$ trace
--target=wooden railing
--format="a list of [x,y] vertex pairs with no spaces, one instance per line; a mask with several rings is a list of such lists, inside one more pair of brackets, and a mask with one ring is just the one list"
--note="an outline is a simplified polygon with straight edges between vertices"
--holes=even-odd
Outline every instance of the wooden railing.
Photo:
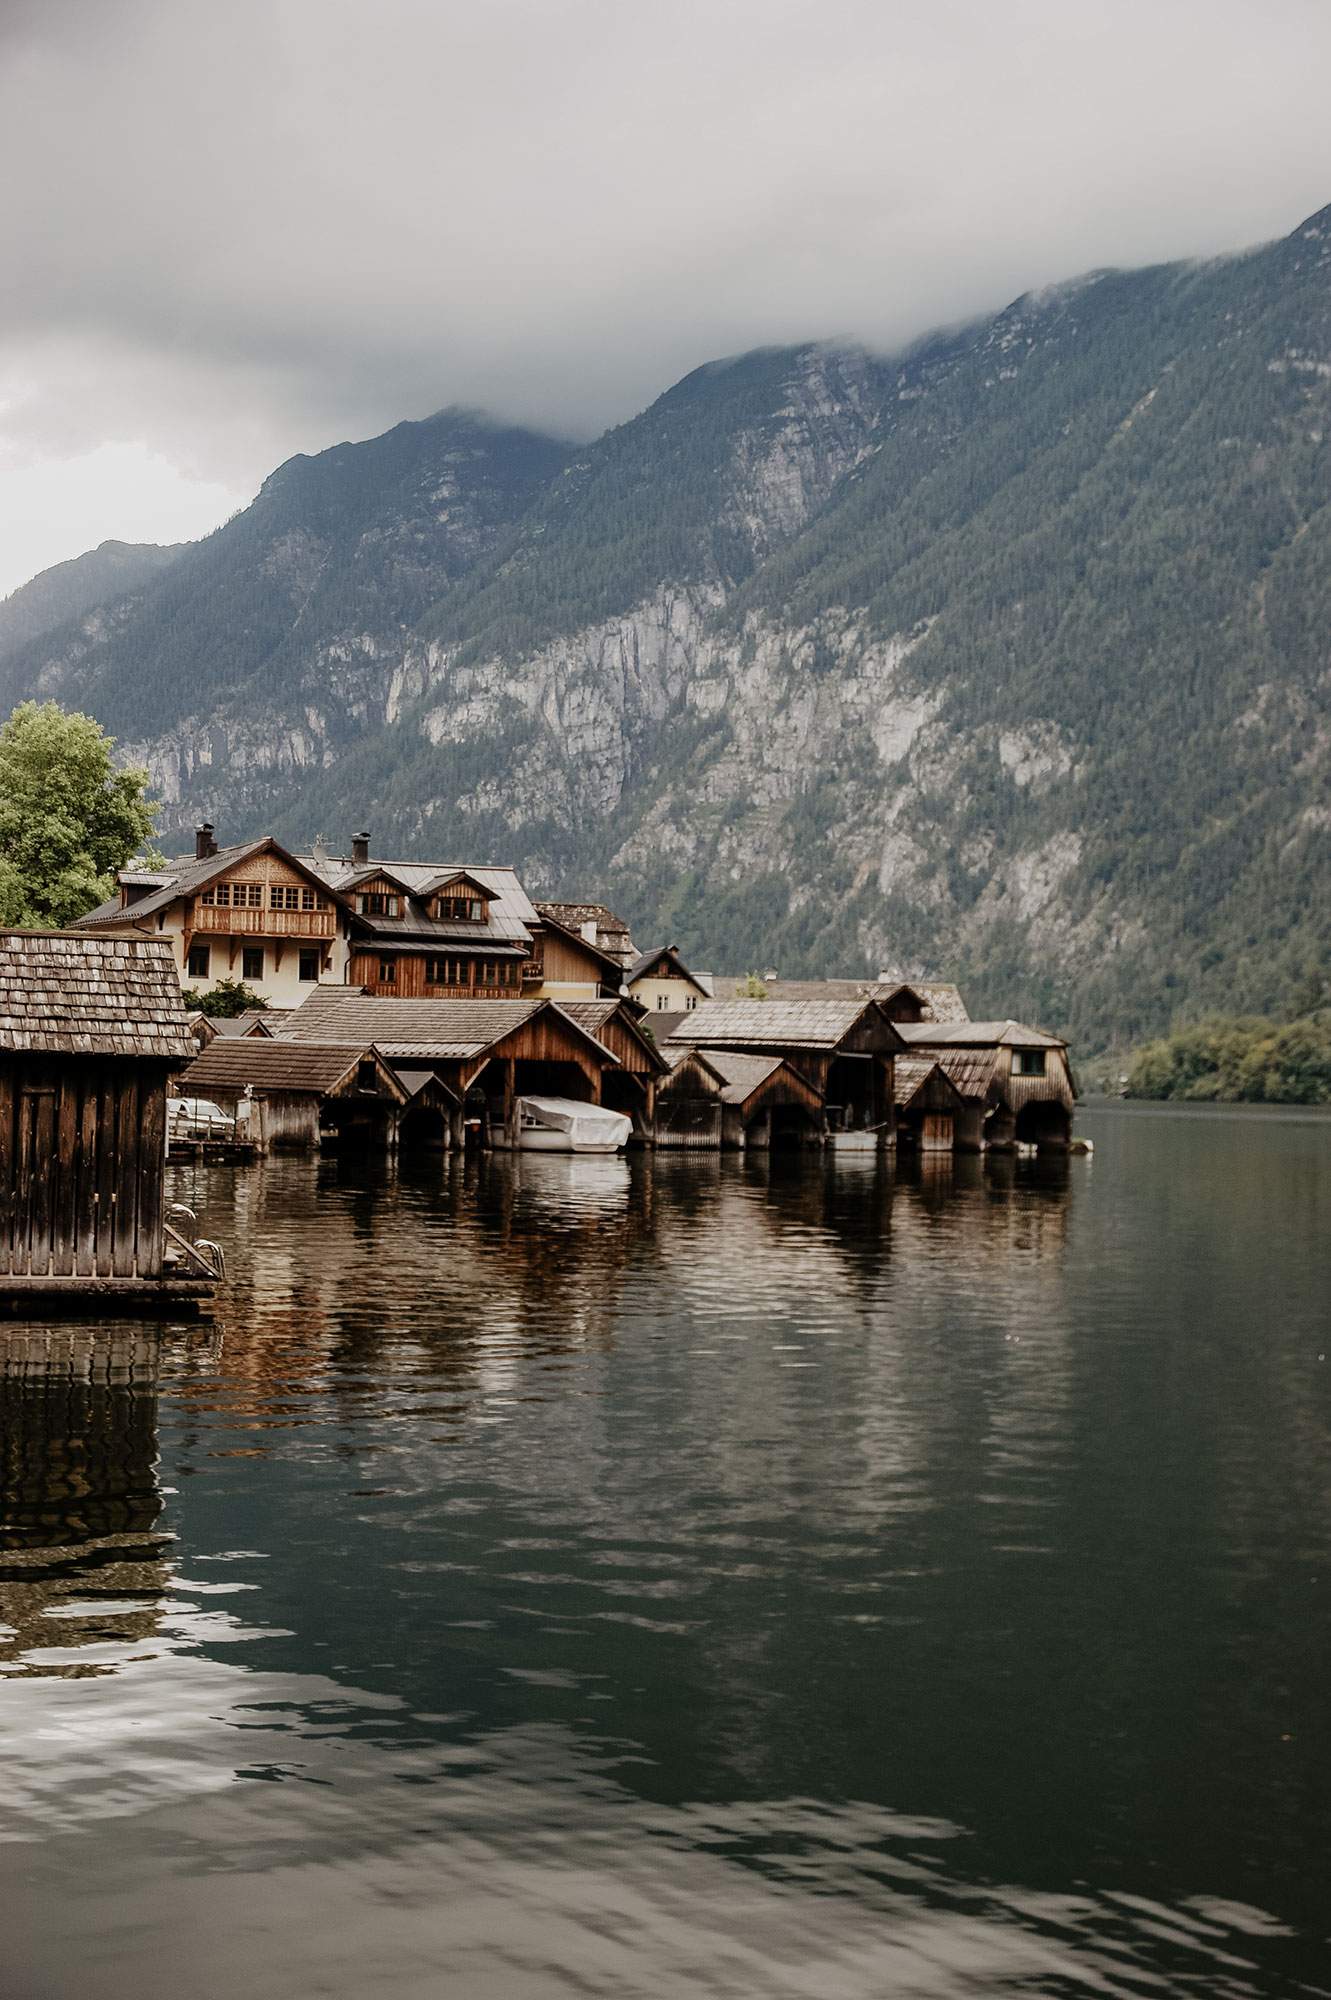
[[193,929],[196,933],[311,938],[330,938],[336,936],[336,910],[306,911],[203,905],[196,902],[193,913]]

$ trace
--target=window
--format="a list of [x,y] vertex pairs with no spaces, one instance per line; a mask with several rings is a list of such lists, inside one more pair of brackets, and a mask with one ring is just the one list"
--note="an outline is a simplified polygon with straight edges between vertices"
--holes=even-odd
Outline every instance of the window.
[[685,1011],[691,1011],[695,1009],[697,1005],[697,997],[693,995],[688,995],[685,1001]]
[[379,961],[378,982],[384,984],[396,983],[396,967],[397,961],[395,957],[386,957],[380,956]]
[[270,905],[274,910],[289,909],[299,908],[299,887],[287,885],[273,885],[270,890]]
[[386,892],[367,892],[357,896],[357,908],[362,914],[395,917],[399,914],[399,900],[397,896]]
[[328,907],[327,899],[309,887],[302,887],[300,891],[300,906],[302,910],[308,911],[317,909],[323,910]]
[[300,982],[316,982],[320,975],[320,951],[316,948],[302,948],[299,952],[299,970],[298,974]]
[[377,1066],[373,1059],[363,1059],[358,1063],[357,1082],[357,1090],[364,1092],[377,1092],[379,1087]]
[[656,1007],[658,1011],[663,1011],[668,1009],[669,1005],[669,997],[663,992],[658,991],[656,998]]
[[1017,1050],[1013,1052],[1012,1065],[1012,1073],[1024,1076],[1044,1076],[1046,1072],[1046,1055],[1044,1050]]
[[205,978],[209,977],[210,948],[206,945],[192,945],[188,951],[187,970],[189,976],[195,978]]
[[498,968],[498,982],[502,987],[513,983],[514,967],[511,961],[506,960],[500,962]]
[[242,976],[245,981],[264,979],[264,950],[260,947],[245,947],[242,953]]
[[485,961],[476,963],[475,975],[478,984],[489,987],[498,984],[498,968],[495,961]]
[[453,894],[445,893],[436,899],[435,912],[437,919],[443,921],[458,921],[481,922],[486,919],[487,907],[484,901],[469,894]]

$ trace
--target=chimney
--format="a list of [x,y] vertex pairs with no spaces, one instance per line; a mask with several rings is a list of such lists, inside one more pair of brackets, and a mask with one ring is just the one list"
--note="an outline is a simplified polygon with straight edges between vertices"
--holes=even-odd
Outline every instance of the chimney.
[[369,862],[369,843],[370,837],[368,831],[363,830],[353,837],[352,848],[352,859],[354,865],[363,865]]
[[196,859],[207,859],[219,852],[214,837],[214,828],[211,823],[205,822],[196,827]]

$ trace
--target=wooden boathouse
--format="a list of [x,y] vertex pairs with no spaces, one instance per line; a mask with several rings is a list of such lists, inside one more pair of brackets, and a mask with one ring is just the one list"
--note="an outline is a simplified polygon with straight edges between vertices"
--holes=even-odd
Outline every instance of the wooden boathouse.
[[[242,1036],[215,1040],[186,1071],[179,1088],[182,1096],[212,1100],[248,1128],[244,1135],[261,1155],[276,1150],[316,1150],[322,1145],[354,1143],[374,1151],[390,1151],[398,1144],[400,1119],[409,1104],[419,1098],[371,1044],[305,1044],[267,1038]],[[433,1100],[438,1110],[457,1109],[456,1097]]]
[[500,1149],[517,1147],[517,1097],[526,1094],[556,1095],[598,1105],[603,1102],[603,1078],[620,1067],[617,1054],[554,1001],[538,998],[505,1000],[387,999],[354,988],[319,990],[284,1026],[274,1046],[327,1043],[372,1045],[394,1070],[431,1071],[462,1106],[450,1136],[455,1146],[464,1143],[463,1118],[477,1121],[482,1143]]
[[1026,1144],[1047,1151],[1067,1151],[1078,1090],[1065,1042],[1057,1037],[1010,1020],[999,1022],[900,1023],[899,1030],[914,1056],[926,1057],[944,1067],[963,1096],[983,1113],[983,1146],[999,1151]]
[[[901,1032],[875,1000],[854,996],[829,1000],[805,1001],[757,1000],[706,1001],[676,1021],[666,1047],[699,1049],[713,1064],[730,1054],[780,1059],[813,1090],[830,1135],[861,1135],[867,1143],[891,1143],[895,1128],[894,1059],[906,1046]],[[807,1112],[801,1104],[772,1105],[768,1129],[769,1144],[802,1143],[807,1139]]]
[[[11,1313],[46,1309],[106,1311],[109,1307],[190,1309],[212,1293],[215,1281],[200,1253],[170,1234],[165,1213],[166,1107],[168,1075],[195,1055],[170,940],[135,936],[112,938],[70,932],[0,931],[0,1308]],[[183,1253],[194,1274],[185,1276],[175,1258]]]
[[667,1045],[673,1068],[658,1090],[656,1144],[669,1148],[699,1147],[746,1151],[770,1149],[775,1131],[778,1143],[820,1144],[824,1133],[824,1105],[818,1089],[781,1056]]

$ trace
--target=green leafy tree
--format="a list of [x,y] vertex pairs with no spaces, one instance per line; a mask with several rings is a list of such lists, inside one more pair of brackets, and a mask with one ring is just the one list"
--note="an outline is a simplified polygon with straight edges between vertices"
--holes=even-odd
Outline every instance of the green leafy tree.
[[243,983],[228,979],[219,981],[213,988],[201,991],[191,988],[184,991],[182,997],[187,1010],[200,1012],[213,1018],[234,1018],[252,1009],[265,1010],[269,1004],[263,997]]
[[758,972],[749,972],[744,979],[736,984],[734,991],[737,998],[766,999],[768,990],[766,984]]
[[1282,1024],[1265,1018],[1212,1016],[1198,1024],[1181,1029],[1166,1040],[1152,1042],[1136,1052],[1128,1072],[1127,1095],[1138,1098],[1287,1103],[1325,1103],[1331,1100],[1331,1025],[1305,1018]]
[[0,922],[23,928],[60,928],[115,893],[115,875],[151,837],[155,809],[145,796],[149,773],[140,769],[115,770],[112,759],[114,742],[91,716],[63,711],[57,703],[28,701],[15,708],[0,732]]

